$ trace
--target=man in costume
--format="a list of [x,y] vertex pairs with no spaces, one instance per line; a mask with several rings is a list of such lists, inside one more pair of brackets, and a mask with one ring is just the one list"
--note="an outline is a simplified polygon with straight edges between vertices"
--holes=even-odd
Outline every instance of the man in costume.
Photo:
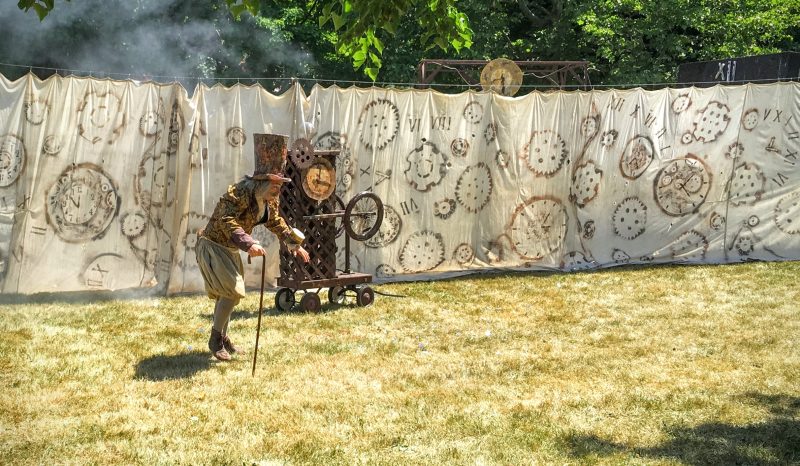
[[245,251],[250,257],[266,255],[266,250],[251,236],[254,226],[262,224],[276,236],[293,254],[306,262],[310,261],[308,252],[300,246],[303,238],[301,233],[289,227],[279,213],[279,198],[282,185],[291,180],[282,175],[286,162],[288,137],[268,134],[254,134],[254,140],[256,161],[254,174],[243,179],[227,188],[227,192],[221,196],[207,225],[199,234],[196,250],[196,256],[209,298],[215,300],[213,324],[208,345],[214,357],[222,361],[231,360],[231,354],[238,351],[227,334],[230,317],[235,306],[245,294],[242,260],[238,251]]

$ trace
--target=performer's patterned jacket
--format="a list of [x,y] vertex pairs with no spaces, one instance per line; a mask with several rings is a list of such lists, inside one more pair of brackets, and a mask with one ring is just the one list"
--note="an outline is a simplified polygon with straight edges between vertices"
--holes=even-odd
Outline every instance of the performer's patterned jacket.
[[279,214],[278,199],[269,201],[263,214],[259,217],[259,207],[252,189],[247,189],[247,185],[253,185],[245,179],[237,183],[229,186],[227,192],[221,196],[209,221],[204,229],[200,231],[199,235],[226,247],[237,248],[246,252],[257,241],[251,236],[253,228],[257,225],[262,224],[282,241],[291,243],[291,229]]

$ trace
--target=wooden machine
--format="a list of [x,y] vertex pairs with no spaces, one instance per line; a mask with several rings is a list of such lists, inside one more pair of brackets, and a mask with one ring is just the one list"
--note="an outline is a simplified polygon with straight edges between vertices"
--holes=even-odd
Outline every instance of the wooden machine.
[[[376,234],[382,223],[384,211],[382,201],[372,192],[360,192],[346,204],[334,194],[336,183],[336,161],[339,151],[316,151],[307,139],[297,139],[289,150],[287,163],[284,175],[293,181],[283,185],[280,198],[280,214],[289,224],[303,232],[306,236],[303,246],[311,256],[308,264],[295,257],[285,246],[281,246],[280,257],[280,276],[277,281],[279,288],[275,298],[275,306],[282,311],[290,311],[296,304],[296,291],[303,290],[299,305],[302,310],[317,311],[322,307],[319,293],[322,288],[328,288],[328,299],[330,303],[342,304],[348,292],[354,292],[358,306],[366,306],[374,302],[374,290],[365,284],[372,283],[372,275],[350,271],[350,240],[364,241]],[[336,270],[337,248],[336,239],[345,233],[345,270]]]

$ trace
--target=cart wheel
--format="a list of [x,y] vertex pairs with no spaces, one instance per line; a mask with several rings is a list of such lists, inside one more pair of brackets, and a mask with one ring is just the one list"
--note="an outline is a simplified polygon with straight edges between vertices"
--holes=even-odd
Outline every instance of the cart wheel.
[[[334,219],[334,223],[336,231],[335,237],[339,238],[345,230],[344,223],[341,216]],[[344,203],[341,198],[337,195],[335,195],[335,205],[334,212],[342,212],[346,209]]]
[[362,307],[370,305],[374,300],[374,292],[371,287],[367,286],[357,288],[357,304]]
[[331,286],[328,291],[328,299],[330,303],[335,304],[342,304],[345,298],[345,288],[341,286]]
[[321,309],[321,302],[320,298],[317,293],[311,292],[306,292],[303,296],[300,301],[300,305],[301,309],[308,311],[316,312]]
[[370,238],[376,234],[380,228],[384,214],[384,207],[382,202],[378,196],[374,193],[365,191],[358,194],[348,203],[344,214],[343,223],[348,235],[358,241],[364,241]]
[[282,288],[276,293],[275,300],[275,304],[276,308],[282,311],[287,312],[291,310],[295,303],[295,295],[294,291],[289,288]]

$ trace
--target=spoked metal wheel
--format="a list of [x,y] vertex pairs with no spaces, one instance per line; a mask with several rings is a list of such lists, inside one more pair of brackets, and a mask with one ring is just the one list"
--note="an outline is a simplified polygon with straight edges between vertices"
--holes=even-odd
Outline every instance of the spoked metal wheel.
[[320,298],[317,293],[313,292],[306,292],[303,296],[300,301],[300,308],[306,311],[316,312],[321,309],[321,302]]
[[345,297],[345,288],[341,286],[333,286],[328,289],[328,299],[330,303],[335,304],[343,304]]
[[[334,221],[336,232],[336,238],[339,238],[345,230],[344,223],[341,217],[337,217]],[[342,212],[346,209],[344,203],[341,198],[337,195],[335,195],[335,207],[334,212]]]
[[295,303],[295,295],[294,291],[289,288],[282,288],[278,290],[275,296],[275,304],[276,308],[282,311],[287,312],[291,310]]
[[374,292],[371,287],[367,286],[357,288],[357,304],[362,307],[370,305],[374,300]]
[[358,194],[350,201],[345,209],[343,221],[345,229],[350,237],[358,241],[364,241],[370,238],[376,234],[380,228],[384,214],[384,207],[382,202],[378,196],[370,192],[363,192]]

